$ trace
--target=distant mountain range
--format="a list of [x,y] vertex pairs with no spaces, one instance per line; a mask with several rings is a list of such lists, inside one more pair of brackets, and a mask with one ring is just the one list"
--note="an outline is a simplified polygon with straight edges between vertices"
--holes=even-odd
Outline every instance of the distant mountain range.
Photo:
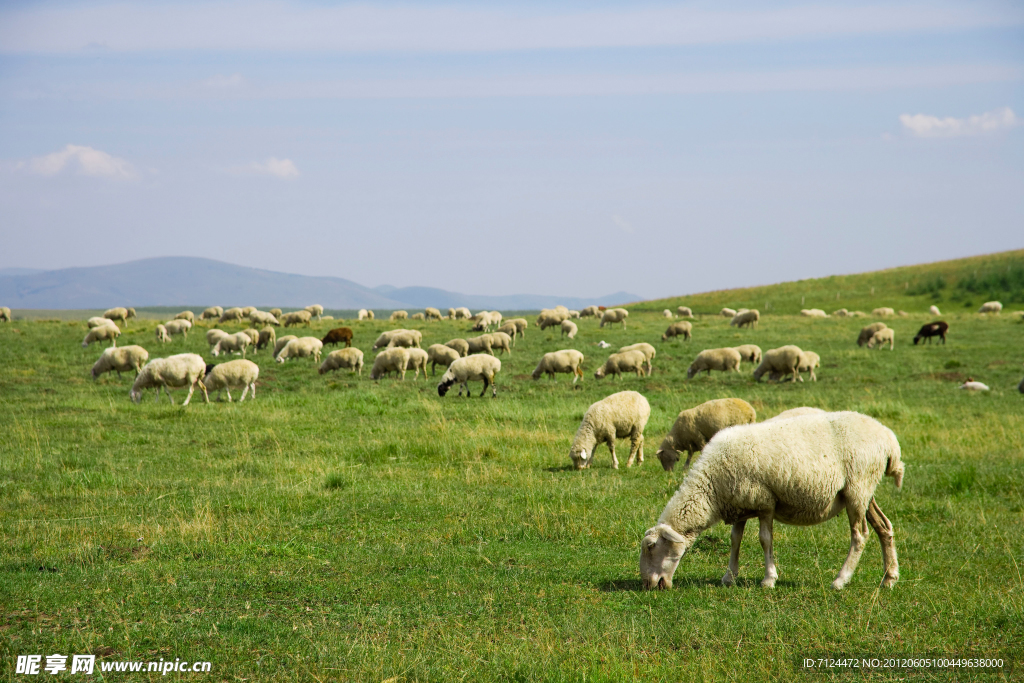
[[527,294],[496,296],[472,295],[425,287],[366,287],[342,278],[304,276],[250,268],[203,258],[187,257],[165,257],[133,261],[115,265],[42,271],[22,268],[0,268],[0,305],[21,309],[101,309],[116,306],[190,306],[196,308],[214,305],[295,308],[318,302],[328,309],[348,310],[362,308],[389,310],[432,306],[443,309],[464,306],[472,309],[535,310],[561,304],[571,308],[579,308],[589,305],[614,305],[640,300],[638,295],[622,292],[589,299]]

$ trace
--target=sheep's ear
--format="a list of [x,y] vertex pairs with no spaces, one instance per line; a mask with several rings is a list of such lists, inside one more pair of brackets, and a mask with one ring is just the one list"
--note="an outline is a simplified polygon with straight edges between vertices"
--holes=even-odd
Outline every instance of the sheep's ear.
[[585,449],[580,451],[580,458],[585,461],[588,457]]
[[659,536],[663,537],[667,540],[673,543],[685,543],[685,538],[669,526],[664,524],[659,524],[656,528]]

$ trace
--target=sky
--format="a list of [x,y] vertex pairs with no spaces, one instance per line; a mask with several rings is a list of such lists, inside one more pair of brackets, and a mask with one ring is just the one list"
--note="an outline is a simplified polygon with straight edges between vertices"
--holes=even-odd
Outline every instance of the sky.
[[490,2],[14,2],[0,4],[0,267],[57,268],[108,264],[155,256],[199,256],[283,272],[343,277],[365,285],[428,286],[481,295],[525,293],[586,297],[624,291],[651,298],[898,266],[1024,247],[1024,5],[1012,2]]

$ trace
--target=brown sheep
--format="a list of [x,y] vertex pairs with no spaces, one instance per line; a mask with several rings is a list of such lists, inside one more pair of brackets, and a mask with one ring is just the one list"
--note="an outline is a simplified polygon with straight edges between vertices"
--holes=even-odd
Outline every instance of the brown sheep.
[[353,331],[348,327],[340,327],[330,330],[327,334],[321,341],[323,345],[335,345],[344,342],[346,348],[351,347],[353,336]]

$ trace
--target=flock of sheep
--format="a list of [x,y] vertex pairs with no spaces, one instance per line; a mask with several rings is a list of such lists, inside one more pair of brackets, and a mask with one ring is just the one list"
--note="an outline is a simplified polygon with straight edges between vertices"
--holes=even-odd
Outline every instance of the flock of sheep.
[[[779,576],[772,550],[773,521],[802,525],[819,524],[846,510],[851,532],[850,552],[832,587],[840,589],[850,580],[865,544],[869,524],[881,539],[885,586],[895,585],[899,572],[892,527],[873,498],[882,476],[891,476],[900,488],[903,474],[899,443],[892,431],[871,418],[854,412],[827,412],[814,408],[796,408],[757,424],[755,408],[739,398],[713,400],[680,412],[656,453],[665,471],[671,471],[685,451],[688,468],[695,453],[700,453],[680,487],[641,543],[640,570],[645,588],[670,588],[676,566],[700,533],[721,521],[732,525],[732,549],[722,584],[733,585],[738,574],[738,554],[746,520],[757,518],[765,560],[764,587],[772,587]],[[289,313],[243,308],[208,307],[199,318],[220,323],[248,321],[253,328],[230,334],[216,327],[205,332],[212,356],[239,353],[241,358],[210,365],[199,354],[185,353],[151,360],[142,346],[117,347],[118,321],[127,326],[136,311],[117,307],[92,320],[82,346],[108,339],[111,343],[92,367],[93,379],[106,372],[137,372],[129,397],[139,403],[146,388],[164,389],[171,401],[170,388],[188,388],[187,406],[197,386],[209,402],[208,391],[239,389],[254,396],[260,367],[244,357],[248,348],[270,348],[277,363],[306,356],[320,363],[319,374],[344,368],[361,375],[364,352],[352,346],[352,328],[335,327],[323,338],[276,335],[275,326],[309,325],[313,316],[324,319],[321,305]],[[469,395],[468,381],[481,381],[496,396],[495,378],[502,366],[494,352],[511,354],[516,339],[525,335],[529,322],[521,318],[505,320],[497,310],[472,314],[465,308],[448,310],[448,318],[470,320],[480,335],[421,348],[424,336],[419,330],[397,329],[382,332],[371,348],[377,352],[369,377],[376,380],[393,373],[404,380],[405,373],[446,367],[436,391],[442,397],[456,384]],[[576,470],[592,466],[598,444],[607,444],[613,468],[618,468],[615,439],[630,439],[627,467],[644,461],[644,430],[652,410],[646,398],[636,391],[620,391],[592,404],[581,420],[568,454]],[[689,379],[704,371],[736,372],[743,361],[755,364],[754,379],[803,381],[802,372],[815,381],[821,358],[792,344],[763,352],[753,343],[731,348],[704,349],[686,371]],[[629,311],[592,306],[577,312],[561,306],[541,311],[535,323],[541,330],[556,326],[571,339],[578,333],[577,319],[596,318],[601,326],[627,323]],[[649,377],[657,350],[649,343],[639,342],[614,351],[594,373],[596,378],[629,373]],[[543,354],[531,377],[572,374],[574,386],[583,375],[584,354],[572,348]],[[865,326],[858,334],[857,345],[894,349],[895,333],[882,321]],[[196,318],[189,310],[156,327],[157,342],[165,343],[178,334],[186,338]],[[757,310],[721,310],[734,327],[756,327],[761,317]],[[913,341],[946,340],[948,324],[940,320],[923,326]],[[693,325],[685,320],[671,323],[661,339],[692,339]],[[428,308],[411,319],[442,319],[439,309]],[[983,313],[1000,313],[1001,304],[991,301],[981,308]],[[331,352],[320,362],[324,345],[345,345]],[[801,312],[808,317],[828,317],[817,308]],[[392,313],[393,322],[410,318],[406,310]],[[877,317],[897,315],[892,309],[875,309]],[[694,317],[689,307],[678,307],[680,317]],[[373,311],[361,310],[358,320],[373,319]],[[857,316],[842,309],[835,316]]]

